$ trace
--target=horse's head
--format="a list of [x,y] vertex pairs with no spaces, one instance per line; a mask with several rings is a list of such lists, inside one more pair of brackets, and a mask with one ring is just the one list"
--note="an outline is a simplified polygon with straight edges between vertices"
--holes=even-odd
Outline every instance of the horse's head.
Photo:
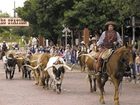
[[124,46],[124,50],[123,57],[124,61],[131,67],[134,63],[134,54],[133,56],[134,52],[133,50],[132,47],[133,49],[132,45],[128,45],[128,44]]

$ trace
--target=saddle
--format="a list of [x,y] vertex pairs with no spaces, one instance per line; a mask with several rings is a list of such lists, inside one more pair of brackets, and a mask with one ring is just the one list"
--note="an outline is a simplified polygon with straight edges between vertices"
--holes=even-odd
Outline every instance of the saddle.
[[111,49],[108,49],[102,52],[100,52],[98,53],[97,51],[98,55],[96,58],[97,60],[97,67],[98,65],[97,70],[98,71],[101,73],[105,73],[105,66],[108,61],[108,60],[113,53],[115,51]]
[[109,49],[108,49],[102,53],[101,57],[103,60],[107,60],[112,54],[114,51],[115,50]]
[[115,50],[109,49],[108,49],[103,52],[99,52],[93,51],[89,53],[91,56],[97,60],[101,58],[101,59],[106,60],[111,56],[114,51]]

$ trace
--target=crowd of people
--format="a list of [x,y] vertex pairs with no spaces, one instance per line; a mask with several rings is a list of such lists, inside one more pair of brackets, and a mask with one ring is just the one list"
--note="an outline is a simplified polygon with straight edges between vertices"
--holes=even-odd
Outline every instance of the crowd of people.
[[[82,40],[81,43],[77,46],[72,46],[68,44],[65,47],[61,46],[54,46],[56,45],[50,46],[39,46],[35,45],[38,43],[33,43],[32,45],[28,46],[27,45],[27,53],[31,54],[38,53],[42,53],[46,52],[51,54],[52,55],[58,55],[64,57],[65,61],[70,64],[74,64],[78,63],[78,55],[81,53],[90,53],[92,50],[97,51],[100,53],[98,56],[99,59],[97,63],[98,63],[99,66],[96,68],[99,70],[102,63],[102,60],[101,55],[106,51],[110,49],[114,50],[115,48],[123,45],[123,42],[121,38],[119,33],[115,30],[116,28],[116,23],[111,21],[110,21],[105,24],[105,31],[101,34],[100,38],[95,37],[95,36],[91,38],[90,43],[88,46]],[[135,67],[134,65],[135,72],[136,74],[140,74],[140,51],[139,53],[136,47],[134,47],[135,59]],[[4,40],[0,47],[1,52],[2,50],[5,51],[9,49],[9,47],[5,41]],[[12,47],[12,50],[20,50],[19,46],[16,42]],[[34,39],[35,41],[33,42],[38,42]]]

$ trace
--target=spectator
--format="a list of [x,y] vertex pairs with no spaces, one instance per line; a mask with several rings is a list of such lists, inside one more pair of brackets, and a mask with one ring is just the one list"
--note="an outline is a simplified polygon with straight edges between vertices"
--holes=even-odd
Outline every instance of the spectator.
[[137,54],[135,59],[136,69],[136,74],[139,75],[140,75],[140,54]]

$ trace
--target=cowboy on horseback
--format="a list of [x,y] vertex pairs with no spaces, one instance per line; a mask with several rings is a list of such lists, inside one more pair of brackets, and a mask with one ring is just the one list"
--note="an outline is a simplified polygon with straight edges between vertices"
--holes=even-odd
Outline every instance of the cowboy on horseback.
[[79,56],[82,54],[86,54],[88,49],[84,41],[81,41],[79,48],[78,55]]
[[8,46],[6,42],[4,41],[3,40],[2,47],[2,51],[7,51],[8,50]]
[[99,52],[97,59],[97,64],[96,69],[97,73],[98,71],[97,76],[99,72],[100,73],[102,69],[101,66],[103,65],[103,61],[109,57],[112,53],[114,48],[116,48],[117,45],[122,46],[123,42],[121,38],[119,33],[116,31],[115,32],[116,23],[112,21],[110,21],[106,23],[105,26],[105,30],[102,34],[97,42],[97,45]]
[[84,41],[82,41],[80,45],[80,52],[85,53],[87,53],[87,47]]

